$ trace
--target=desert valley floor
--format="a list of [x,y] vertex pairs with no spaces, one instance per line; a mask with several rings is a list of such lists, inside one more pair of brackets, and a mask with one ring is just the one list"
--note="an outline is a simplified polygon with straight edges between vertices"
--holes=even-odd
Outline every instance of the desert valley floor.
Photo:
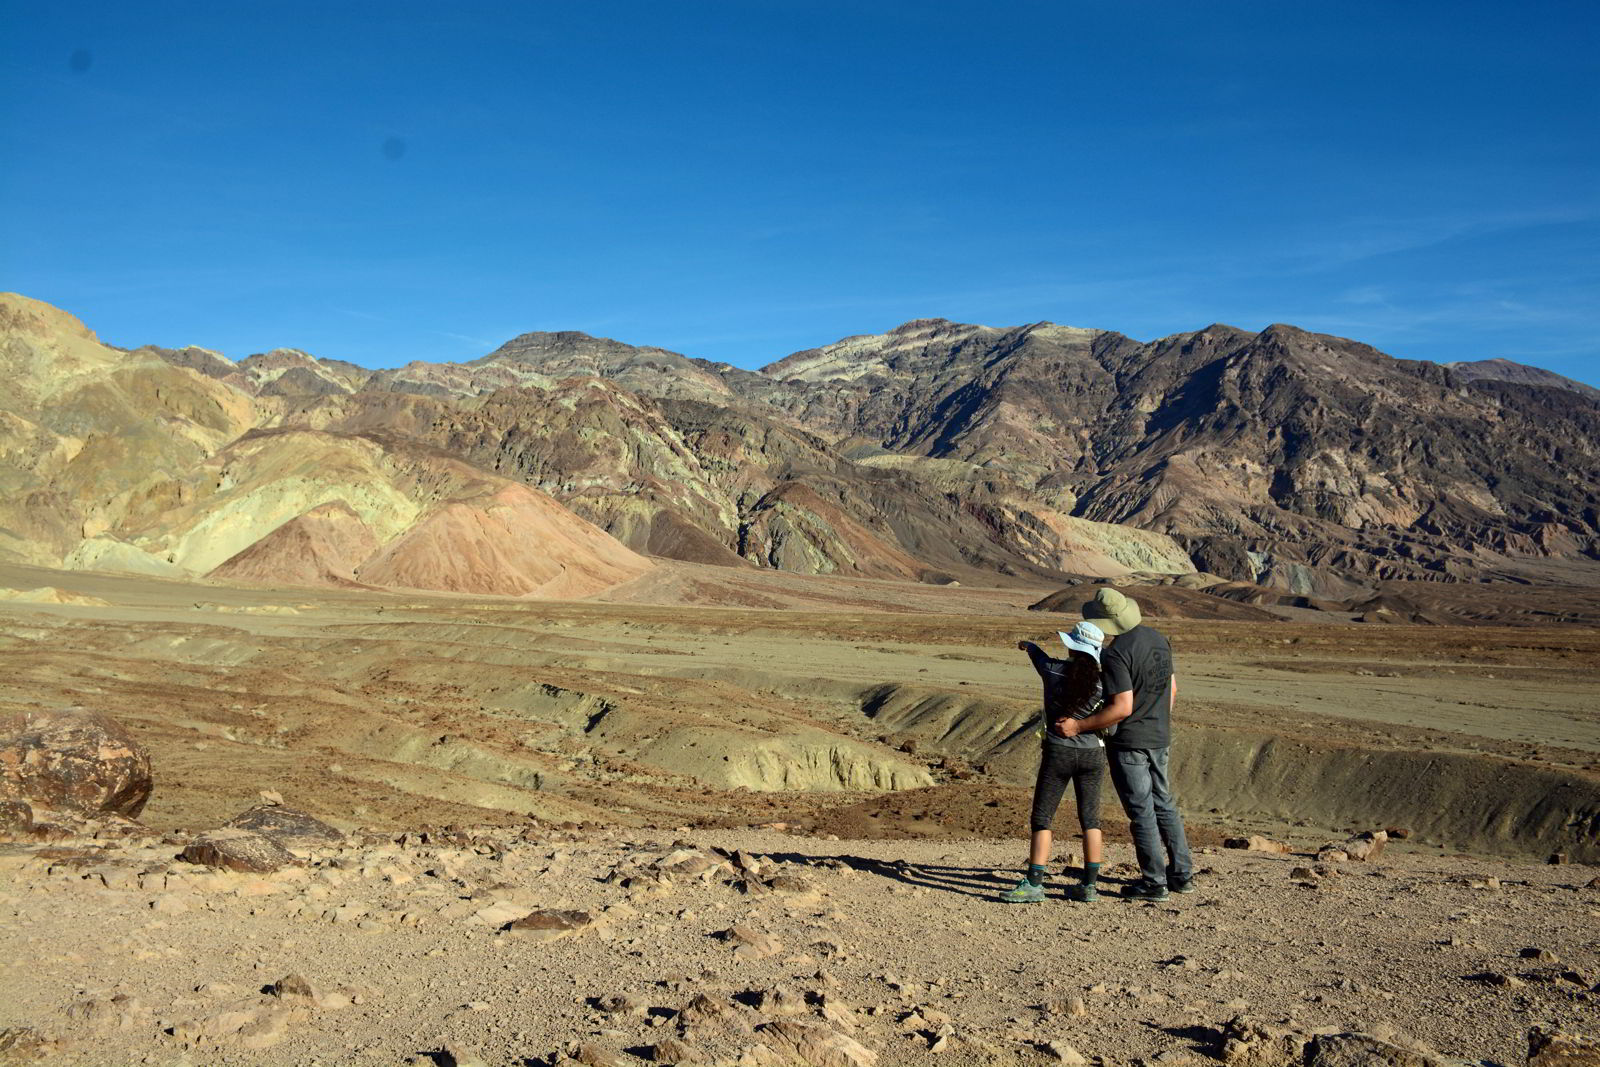
[[[111,713],[152,752],[156,790],[141,818],[153,835],[125,842],[0,846],[0,1027],[30,1027],[60,1063],[248,1063],[550,1062],[995,1063],[1216,1059],[1230,1018],[1236,1059],[1248,1033],[1360,1030],[1476,1062],[1521,1063],[1530,1026],[1594,1032],[1600,957],[1600,629],[1575,626],[1392,626],[1290,618],[1274,622],[1150,619],[1173,639],[1181,679],[1174,770],[1203,871],[1198,892],[1149,906],[1115,898],[1131,857],[1121,816],[1108,807],[1110,891],[1099,903],[1004,906],[992,898],[1014,880],[1037,743],[1031,733],[1037,683],[1015,641],[1047,639],[1072,617],[1024,610],[1045,591],[759,576],[681,565],[592,601],[563,603],[413,594],[258,589],[4,567],[0,585],[31,598],[0,601],[0,712],[79,705]],[[183,840],[257,803],[263,789],[351,834],[277,876],[210,874],[174,860]],[[1405,829],[1373,862],[1315,863],[1317,846],[1367,829]],[[583,912],[577,928],[520,934],[504,924],[535,909]],[[1291,855],[1223,849],[1223,839],[1256,834],[1290,843]],[[291,973],[321,988],[298,999],[261,990]]]

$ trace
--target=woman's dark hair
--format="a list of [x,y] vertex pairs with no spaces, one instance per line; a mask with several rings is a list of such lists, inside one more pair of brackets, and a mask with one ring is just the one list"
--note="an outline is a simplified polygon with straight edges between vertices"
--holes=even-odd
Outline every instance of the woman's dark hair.
[[1068,664],[1054,693],[1058,706],[1051,710],[1057,716],[1083,717],[1099,709],[1101,701],[1101,672],[1099,663],[1092,655],[1072,648],[1064,662]]

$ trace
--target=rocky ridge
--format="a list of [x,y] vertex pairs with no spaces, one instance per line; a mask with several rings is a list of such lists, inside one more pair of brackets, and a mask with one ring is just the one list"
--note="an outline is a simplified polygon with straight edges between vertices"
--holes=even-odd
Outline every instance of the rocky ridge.
[[[0,395],[13,491],[0,548],[32,564],[204,574],[227,559],[195,558],[170,545],[200,499],[227,489],[225,453],[267,433],[323,434],[313,449],[374,450],[381,485],[278,486],[272,525],[229,534],[232,555],[285,526],[284,540],[307,536],[291,524],[340,501],[363,517],[382,547],[430,508],[449,507],[414,474],[419,451],[535,488],[638,553],[708,563],[941,583],[1195,571],[1312,597],[1349,598],[1388,580],[1593,582],[1600,571],[1600,402],[1537,373],[1474,370],[1393,359],[1359,343],[1277,325],[1255,334],[1220,325],[1143,344],[1114,333],[1041,323],[1004,329],[929,319],[793,355],[756,372],[576,333],[524,334],[477,361],[370,371],[283,348],[234,363],[204,349],[110,351],[70,316],[20,297],[8,297],[5,348],[24,387]],[[316,564],[283,580],[338,583],[352,568]],[[262,558],[234,576],[261,580]]]

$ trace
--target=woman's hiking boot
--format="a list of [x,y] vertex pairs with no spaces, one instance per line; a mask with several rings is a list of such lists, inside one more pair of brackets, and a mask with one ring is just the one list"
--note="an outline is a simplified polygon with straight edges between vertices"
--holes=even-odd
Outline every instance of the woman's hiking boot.
[[1097,889],[1093,884],[1078,884],[1067,887],[1065,892],[1066,900],[1082,903],[1089,903],[1097,901],[1099,897]]
[[1045,901],[1045,894],[1043,885],[1033,883],[1025,876],[1017,886],[1001,895],[1000,899],[1005,902],[1012,903],[1040,903]]

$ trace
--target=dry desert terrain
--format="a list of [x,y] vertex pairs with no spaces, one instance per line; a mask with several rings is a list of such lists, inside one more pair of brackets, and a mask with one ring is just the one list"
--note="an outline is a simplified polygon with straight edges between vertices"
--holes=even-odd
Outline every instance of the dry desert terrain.
[[[993,898],[1014,881],[1035,754],[1036,681],[1014,642],[1047,639],[1072,617],[1024,609],[1044,592],[730,573],[681,564],[583,603],[251,587],[6,567],[0,575],[0,712],[79,705],[112,714],[150,751],[156,787],[135,838],[0,845],[0,1027],[27,1027],[39,1053],[66,1063],[386,1063],[412,1062],[953,1063],[1263,1061],[1272,1042],[1352,1030],[1474,1062],[1522,1063],[1530,1027],[1595,1032],[1600,932],[1600,632],[1587,627],[1389,626],[1323,621],[1149,620],[1171,636],[1181,673],[1175,772],[1203,871],[1197,892],[1150,905],[1117,899],[1132,853],[1111,809],[1107,893],[1097,904],[1002,905]],[[348,834],[273,874],[222,873],[176,860],[185,842],[256,803],[262,790]],[[1317,846],[1369,829],[1403,830],[1370,862],[1317,862]],[[1251,833],[1288,843],[1287,855],[1221,847]],[[558,917],[518,930],[530,912]]]

